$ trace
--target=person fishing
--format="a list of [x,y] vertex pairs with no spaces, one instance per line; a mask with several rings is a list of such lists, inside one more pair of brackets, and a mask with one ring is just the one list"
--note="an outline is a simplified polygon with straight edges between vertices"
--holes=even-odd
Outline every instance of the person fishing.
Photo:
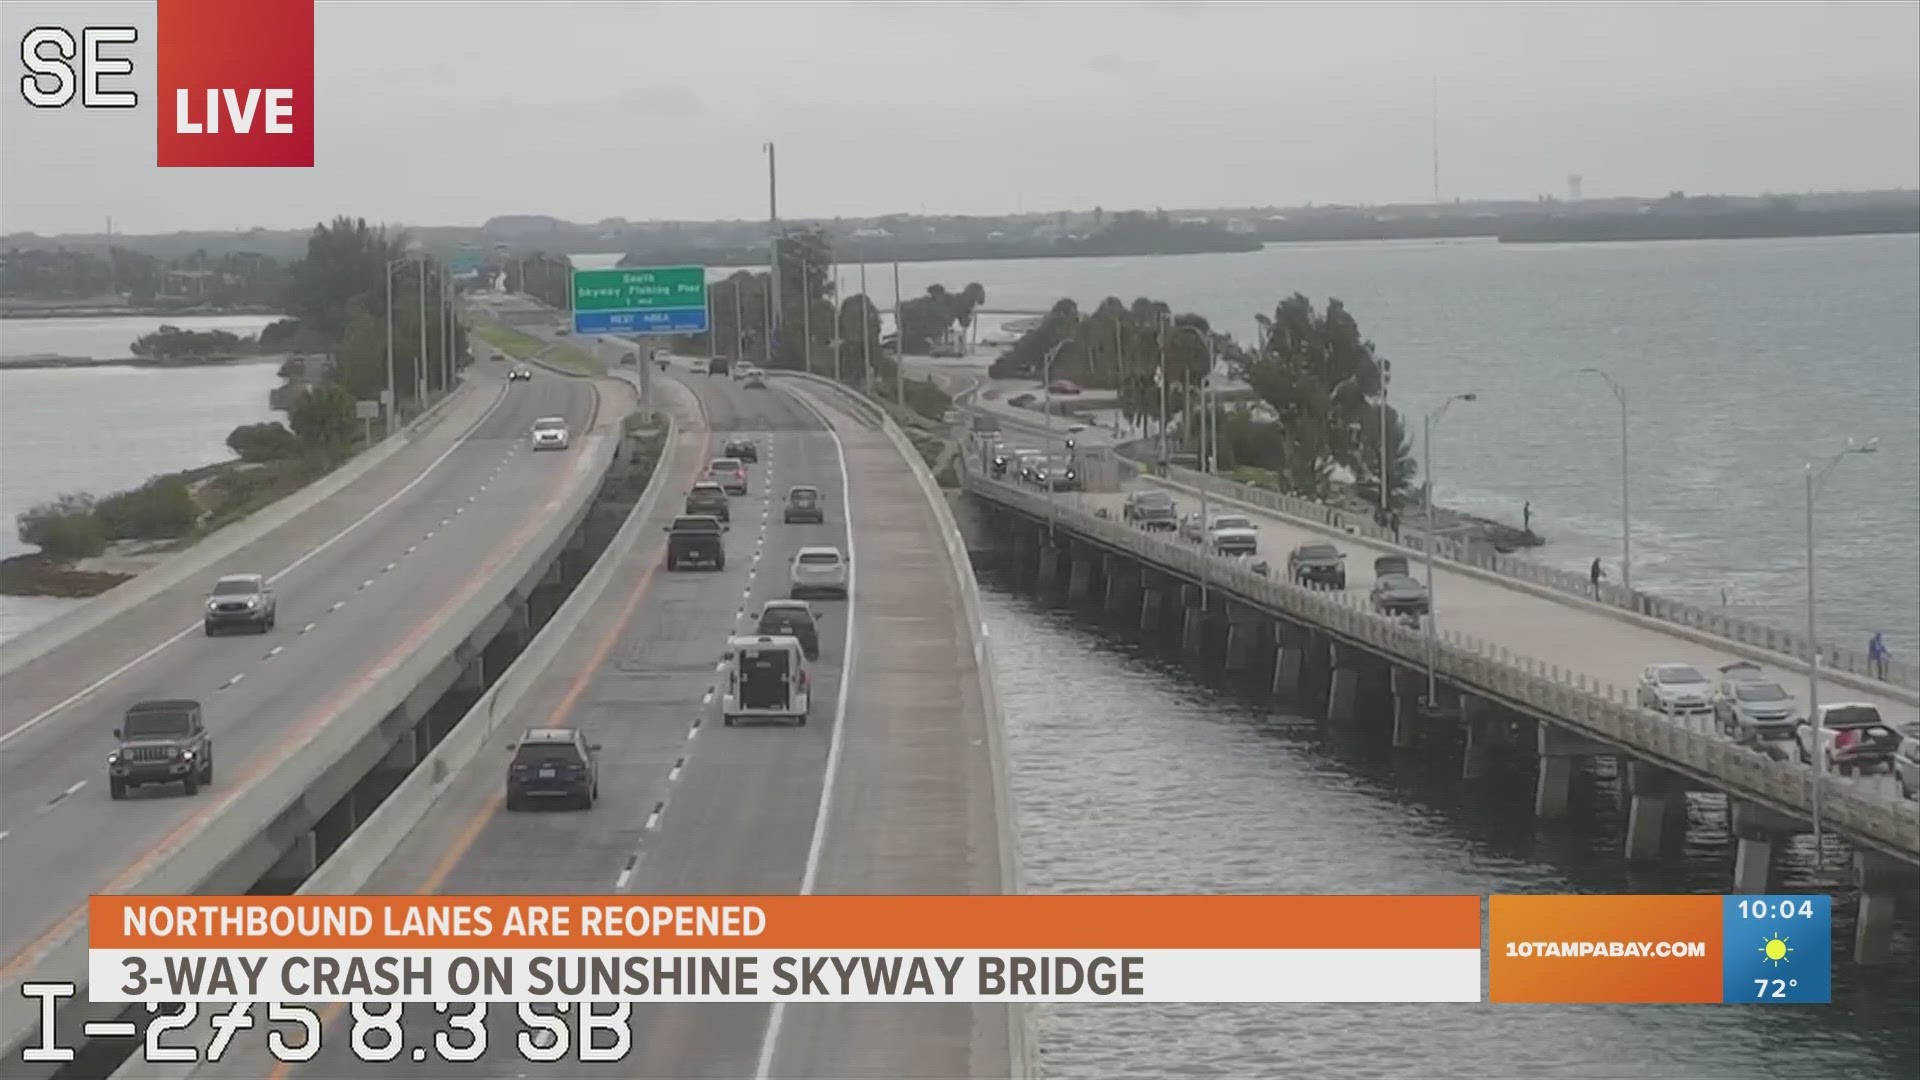
[[1868,648],[1868,656],[1870,667],[1874,677],[1883,681],[1887,680],[1887,670],[1890,654],[1884,642],[1882,633],[1876,631],[1870,640]]
[[1600,559],[1596,557],[1592,562],[1590,568],[1590,579],[1593,595],[1596,600],[1600,598],[1600,584],[1605,576]]

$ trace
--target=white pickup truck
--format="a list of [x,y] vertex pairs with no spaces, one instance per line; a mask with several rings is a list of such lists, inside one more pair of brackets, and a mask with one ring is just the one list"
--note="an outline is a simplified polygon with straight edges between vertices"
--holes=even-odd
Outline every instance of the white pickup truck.
[[1894,751],[1901,741],[1901,735],[1885,723],[1875,705],[1843,702],[1820,706],[1816,712],[1817,724],[1811,718],[1802,720],[1795,732],[1798,757],[1803,764],[1813,764],[1816,737],[1828,772],[1844,776],[1861,775],[1890,770]]

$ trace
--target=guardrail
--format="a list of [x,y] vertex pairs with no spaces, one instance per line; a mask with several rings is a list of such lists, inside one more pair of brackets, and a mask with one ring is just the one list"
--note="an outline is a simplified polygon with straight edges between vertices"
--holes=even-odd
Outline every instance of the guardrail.
[[[1769,654],[1762,659],[1785,657],[1804,663],[1809,651],[1806,638],[1778,627],[1605,582],[1596,590],[1586,575],[1565,571],[1520,555],[1504,554],[1441,536],[1434,537],[1434,556],[1458,567],[1544,588],[1583,602],[1598,603],[1629,615],[1648,618],[1728,643]],[[1138,473],[1296,520],[1408,551],[1424,550],[1425,529],[1404,523],[1398,534],[1377,524],[1370,513],[1358,513],[1175,465],[1136,463]],[[1920,664],[1888,662],[1886,680],[1876,677],[1864,651],[1830,644],[1820,647],[1822,670],[1829,678],[1845,678],[1858,688],[1890,693],[1920,705]],[[997,419],[1006,419],[1003,412],[968,404],[966,408]],[[1013,422],[1029,431],[1042,432],[1042,426],[1019,418]]]
[[[1428,664],[1430,641],[1434,668],[1453,682],[1519,710],[1542,717],[1744,799],[1800,819],[1810,818],[1815,780],[1808,769],[1779,762],[1744,747],[1637,707],[1623,688],[1541,662],[1477,638],[1442,629],[1431,638],[1371,611],[1357,595],[1319,591],[1257,575],[1229,560],[1211,558],[1195,548],[1057,503],[1051,509],[1055,527],[1068,529],[1105,548],[1127,554],[1238,598],[1244,603],[1306,623],[1416,668]],[[1873,796],[1840,784],[1827,784],[1822,794],[1822,817],[1828,828],[1908,862],[1920,863],[1920,809],[1905,800]],[[1041,521],[1047,519],[1049,499],[988,478],[969,466],[962,476],[967,489]]]
[[[777,374],[833,391],[853,409],[878,425],[907,464],[932,508],[946,543],[948,558],[961,594],[963,613],[969,630],[985,724],[988,755],[995,799],[999,869],[1003,891],[1012,894],[1024,892],[1024,875],[1019,856],[1017,819],[1005,747],[1005,719],[994,678],[991,646],[979,591],[965,543],[946,498],[919,451],[882,406],[836,380],[804,372],[782,371]],[[1010,1075],[1014,1080],[1037,1075],[1038,1053],[1030,1009],[1009,1005],[1009,1041]]]
[[418,439],[441,419],[454,401],[463,399],[473,390],[466,382],[397,431],[310,484],[218,530],[119,585],[0,645],[0,677],[5,675],[90,632],[262,538],[353,483]]
[[[192,894],[218,888],[243,888],[252,882],[234,882],[232,864],[254,843],[270,836],[278,846],[292,843],[316,812],[304,806],[306,793],[369,739],[381,738],[384,723],[438,667],[455,657],[473,632],[551,559],[590,508],[599,484],[581,481],[569,508],[546,519],[526,542],[456,610],[446,615],[420,648],[387,663],[371,689],[290,749],[257,781],[223,796],[217,813],[209,813],[157,850],[154,869],[110,891],[121,894]],[[37,1037],[38,1013],[24,1008],[19,983],[37,978],[77,982],[84,999],[87,974],[87,936],[83,908],[57,939],[26,958],[30,971],[8,976],[0,1004],[5,1010],[5,1051],[16,1064],[20,1048]],[[621,432],[605,428],[584,443],[577,471],[595,479],[604,475],[621,440]]]

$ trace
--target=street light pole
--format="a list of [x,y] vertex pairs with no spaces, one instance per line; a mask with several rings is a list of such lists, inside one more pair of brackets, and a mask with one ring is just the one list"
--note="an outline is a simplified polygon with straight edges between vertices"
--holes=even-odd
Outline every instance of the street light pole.
[[1478,394],[1470,392],[1450,396],[1436,409],[1426,414],[1423,423],[1423,463],[1426,470],[1425,499],[1426,522],[1424,547],[1428,610],[1426,620],[1427,688],[1426,704],[1430,709],[1437,705],[1437,679],[1435,669],[1437,609],[1434,587],[1434,559],[1435,525],[1433,505],[1433,488],[1435,480],[1431,447],[1431,433],[1434,424],[1443,417],[1451,403],[1455,401],[1474,402]]
[[395,382],[393,329],[393,267],[402,260],[388,260],[386,264],[386,312],[386,363],[387,401],[383,403],[386,434],[389,438],[395,433],[396,427],[395,409],[397,404],[397,394]]
[[[1207,360],[1201,386],[1201,427],[1200,453],[1202,458],[1201,505],[1199,522],[1202,551],[1202,610],[1208,605],[1212,561],[1210,519],[1210,481],[1214,460],[1217,456],[1217,421],[1211,417],[1211,382],[1216,361],[1212,334],[1195,326],[1175,324],[1174,329],[1191,331],[1199,338],[1205,349]],[[1209,443],[1208,437],[1211,432],[1213,442]]]
[[419,351],[416,366],[418,392],[416,397],[424,409],[427,390],[427,314],[426,287],[427,267],[424,258],[420,261],[419,284]]
[[1160,463],[1164,472],[1169,463],[1168,438],[1168,404],[1167,400],[1168,390],[1166,370],[1166,340],[1168,323],[1163,315],[1157,318],[1159,358],[1157,379],[1160,401]]
[[866,269],[866,263],[863,256],[860,266],[860,275],[862,308],[860,313],[862,337],[863,379],[863,392],[872,396],[871,335],[871,323],[872,307],[868,292]]
[[904,398],[904,371],[905,353],[904,326],[900,287],[899,264],[897,258],[893,263],[893,281],[895,296],[896,380],[896,404],[904,409],[906,404]]
[[1379,405],[1379,414],[1381,469],[1379,481],[1382,522],[1384,525],[1391,513],[1390,496],[1391,487],[1388,409],[1387,399],[1390,386],[1392,365],[1390,360],[1382,359],[1380,363],[1381,373],[1381,391]]
[[[1054,345],[1045,353],[1043,360],[1043,401],[1044,423],[1048,453],[1052,451],[1054,442],[1051,394],[1051,366],[1056,356],[1073,338],[1071,334]],[[1053,536],[1055,526],[1054,487],[1051,471],[1049,469],[1047,490],[1049,539]]]
[[1615,397],[1619,406],[1621,455],[1622,559],[1622,586],[1630,592],[1632,588],[1631,577],[1628,417],[1625,387],[1601,369],[1586,366],[1579,371],[1596,375],[1603,379]]
[[1822,828],[1822,797],[1826,776],[1828,755],[1824,737],[1824,717],[1820,714],[1819,695],[1819,653],[1816,612],[1814,508],[1817,487],[1848,455],[1874,453],[1879,439],[1875,437],[1857,445],[1850,439],[1846,446],[1817,470],[1812,462],[1805,464],[1805,527],[1807,554],[1807,640],[1808,720],[1813,730],[1813,753],[1815,757],[1815,779],[1812,802],[1812,821],[1816,850],[1816,865],[1823,865]]
[[810,317],[811,301],[807,265],[804,260],[800,263],[803,327],[803,366],[808,373],[812,374]]

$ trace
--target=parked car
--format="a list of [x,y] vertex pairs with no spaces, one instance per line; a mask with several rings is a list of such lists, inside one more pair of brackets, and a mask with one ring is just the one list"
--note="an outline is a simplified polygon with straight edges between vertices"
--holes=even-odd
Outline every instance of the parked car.
[[800,642],[805,658],[809,660],[818,659],[820,651],[817,614],[807,601],[791,599],[772,599],[764,603],[758,619],[755,634],[792,636]]
[[1377,578],[1370,592],[1369,599],[1373,610],[1379,614],[1396,617],[1425,617],[1430,611],[1430,597],[1425,584],[1407,574],[1388,574]]
[[723,456],[737,459],[745,463],[758,463],[757,445],[752,439],[730,439],[723,444]]
[[685,500],[684,513],[688,515],[709,515],[724,523],[730,522],[730,499],[718,483],[703,481],[693,485]]
[[1257,553],[1258,536],[1257,528],[1250,518],[1237,514],[1214,515],[1208,530],[1210,548],[1217,554],[1232,556],[1249,556]]
[[713,460],[708,467],[707,479],[718,484],[730,495],[746,495],[748,491],[747,475],[743,463],[736,457],[722,457]]
[[207,601],[203,619],[205,633],[208,637],[232,628],[249,629],[258,634],[266,634],[274,628],[277,615],[277,599],[261,574],[237,574],[224,576],[217,580]]
[[[1798,756],[1801,763],[1812,764],[1816,751],[1825,754],[1827,771],[1843,776],[1868,774],[1892,768],[1895,747],[1902,741],[1902,736],[1884,722],[1876,706],[1868,703],[1842,702],[1818,707],[1818,725],[1810,718],[1802,720],[1795,732]],[[1815,751],[1816,730],[1822,747]]]
[[1080,386],[1071,380],[1060,379],[1048,384],[1047,390],[1052,394],[1072,396],[1080,394],[1082,390]]
[[790,566],[790,597],[796,599],[822,594],[846,598],[849,590],[848,560],[833,546],[810,546],[799,549]]
[[1906,724],[1900,731],[1901,739],[1892,756],[1892,765],[1901,795],[1908,799],[1920,799],[1920,722]]
[[804,523],[823,524],[825,518],[823,501],[817,488],[809,485],[795,485],[788,490],[783,511],[784,523]]
[[1692,665],[1681,663],[1655,663],[1642,669],[1637,688],[1637,701],[1640,707],[1664,713],[1687,715],[1705,715],[1713,712],[1711,700],[1712,687],[1705,675]]
[[551,798],[565,800],[578,809],[591,809],[597,800],[598,758],[599,745],[589,743],[581,730],[569,727],[528,729],[514,746],[506,780],[506,808],[510,811],[523,810],[531,799]]
[[1309,587],[1317,587],[1342,590],[1346,588],[1345,554],[1331,544],[1303,544],[1293,549],[1288,556],[1288,576],[1294,583]]
[[1175,531],[1178,527],[1177,504],[1171,496],[1161,491],[1137,491],[1127,495],[1123,507],[1123,521],[1147,531]]
[[1718,728],[1730,737],[1740,741],[1788,739],[1793,737],[1799,714],[1797,702],[1778,682],[1767,676],[1759,665],[1743,661],[1720,666],[1721,679],[1711,698],[1712,709]]
[[570,446],[570,435],[565,418],[549,416],[536,419],[533,426],[531,436],[531,446],[534,451],[551,449],[564,450]]
[[185,795],[194,796],[202,786],[213,782],[213,743],[204,725],[199,701],[170,699],[140,702],[128,708],[119,727],[112,732],[118,745],[108,758],[110,799],[124,799],[129,788],[179,782]]

